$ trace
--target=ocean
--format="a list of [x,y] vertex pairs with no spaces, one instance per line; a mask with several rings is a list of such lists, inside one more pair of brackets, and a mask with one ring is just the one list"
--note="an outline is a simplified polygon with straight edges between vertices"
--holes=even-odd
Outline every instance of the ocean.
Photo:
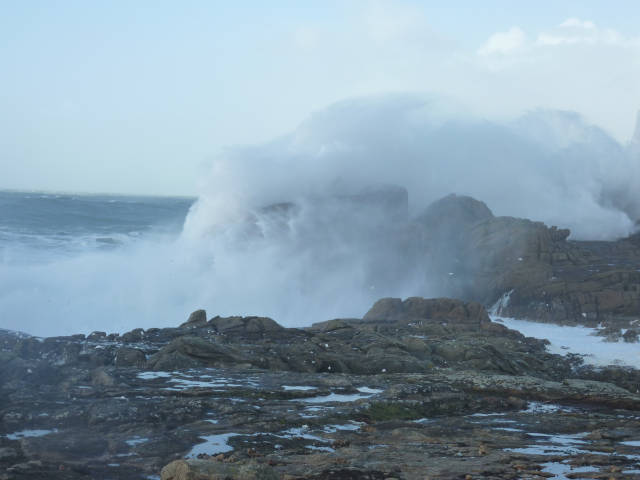
[[[330,252],[338,251],[343,265],[318,266],[318,256],[326,265],[326,249],[314,244],[309,238],[320,238],[320,245],[329,241],[320,228],[311,228],[311,237],[301,234],[313,224],[309,218],[292,230],[302,243],[292,243],[292,237],[272,232],[263,217],[261,234],[251,240],[231,233],[233,229],[193,234],[188,225],[199,215],[189,215],[196,199],[128,196],[0,192],[0,327],[43,337],[100,331],[122,333],[134,328],[173,327],[180,325],[195,309],[206,308],[209,315],[267,315],[288,326],[301,326],[340,316],[360,317],[383,293],[360,288],[358,257],[351,248],[342,253],[330,243]],[[638,367],[640,363],[636,344],[603,343],[588,327],[567,327],[494,317],[498,321],[534,337],[551,339],[551,351],[587,354],[587,363],[607,364],[613,361]],[[198,212],[201,220],[212,213],[205,209]]]
[[[42,337],[94,332],[121,333],[137,328],[177,327],[196,309],[206,309],[208,316],[251,315],[268,316],[286,326],[304,326],[331,318],[362,316],[380,296],[405,296],[402,282],[382,282],[401,267],[396,266],[392,247],[366,240],[370,227],[364,224],[344,221],[345,212],[336,206],[308,204],[286,220],[269,209],[233,210],[234,202],[227,196],[217,203],[204,196],[199,199],[9,192],[0,192],[0,327]],[[376,286],[370,280],[373,276],[381,280]],[[361,218],[352,212],[351,220]]]
[[[169,258],[160,254],[175,243],[181,232],[184,221],[195,198],[182,198],[12,192],[0,192],[0,327],[38,335],[57,335],[86,332],[95,329],[116,331],[135,325],[136,316],[162,316],[162,312],[153,308],[153,294],[149,289],[157,287],[159,272],[157,267]],[[166,276],[171,277],[171,268],[163,270]],[[158,295],[166,295],[165,291],[159,290]]]

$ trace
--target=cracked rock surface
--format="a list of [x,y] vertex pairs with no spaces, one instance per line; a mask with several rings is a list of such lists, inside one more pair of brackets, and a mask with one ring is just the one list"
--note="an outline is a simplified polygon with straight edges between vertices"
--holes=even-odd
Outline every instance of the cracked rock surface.
[[548,354],[543,341],[530,338],[491,321],[481,305],[455,299],[380,299],[362,319],[335,319],[303,329],[284,328],[265,317],[214,317],[208,320],[205,311],[196,312],[178,328],[135,330],[122,335],[93,334],[41,339],[6,331],[0,332],[0,479],[292,479],[557,478],[640,478],[640,403],[638,370],[614,367],[599,371],[582,366],[579,358]]

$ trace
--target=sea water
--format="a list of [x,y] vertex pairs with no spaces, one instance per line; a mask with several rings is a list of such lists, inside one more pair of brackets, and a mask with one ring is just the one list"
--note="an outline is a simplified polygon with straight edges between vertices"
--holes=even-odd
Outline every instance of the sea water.
[[86,333],[94,330],[119,331],[138,326],[150,326],[152,319],[166,323],[172,315],[184,316],[192,306],[181,305],[179,301],[167,301],[166,295],[175,300],[180,288],[171,288],[172,278],[180,273],[175,267],[176,243],[186,216],[195,199],[101,195],[61,194],[25,192],[0,192],[0,327],[40,336]]

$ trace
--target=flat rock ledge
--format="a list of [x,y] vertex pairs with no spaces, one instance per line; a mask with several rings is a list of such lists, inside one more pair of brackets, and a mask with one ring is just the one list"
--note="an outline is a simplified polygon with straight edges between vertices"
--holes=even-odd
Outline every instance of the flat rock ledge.
[[103,333],[41,339],[0,330],[0,479],[263,479],[407,479],[441,479],[640,478],[640,372],[615,366],[595,370],[583,365],[580,357],[549,354],[543,341],[530,338],[491,321],[481,304],[444,298],[432,299],[380,299],[362,319],[334,319],[301,329],[284,328],[267,317],[209,317],[200,309],[178,328],[136,329],[121,335]]

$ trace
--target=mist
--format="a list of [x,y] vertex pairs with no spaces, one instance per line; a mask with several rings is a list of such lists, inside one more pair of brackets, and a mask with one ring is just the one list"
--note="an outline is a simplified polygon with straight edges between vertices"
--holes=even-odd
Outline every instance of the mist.
[[[496,215],[524,217],[571,229],[573,239],[613,239],[633,233],[638,217],[638,199],[632,194],[638,184],[637,156],[600,129],[585,122],[576,112],[532,111],[510,121],[494,121],[469,114],[461,105],[439,96],[400,94],[346,100],[314,114],[290,134],[260,146],[232,148],[214,162],[210,177],[204,182],[202,194],[187,217],[181,241],[211,267],[212,275],[205,280],[206,304],[218,314],[267,314],[287,325],[302,325],[329,318],[362,315],[375,299],[385,296],[440,295],[448,293],[429,276],[429,266],[420,261],[403,238],[404,227],[393,222],[404,214],[398,192],[388,185],[404,187],[408,194],[406,217],[412,219],[434,200],[452,192],[472,196],[487,203]],[[350,201],[371,193],[385,206]]]
[[512,121],[494,121],[473,115],[455,102],[436,96],[398,94],[343,101],[314,114],[289,135],[259,146],[232,148],[215,160],[210,177],[204,182],[199,200],[186,220],[184,236],[197,239],[225,221],[253,208],[314,195],[354,193],[365,187],[382,183],[399,185],[409,189],[410,215],[416,214],[434,200],[452,192],[473,196],[487,203],[495,214],[524,217],[570,228],[574,239],[611,239],[631,234],[638,216],[638,201],[632,193],[638,183],[638,153],[629,146],[620,144],[600,128],[588,124],[575,112],[541,110],[528,112]]
[[505,121],[472,115],[463,106],[442,96],[394,94],[345,100],[313,114],[292,133],[261,145],[232,147],[216,158],[179,236],[149,236],[109,252],[87,252],[34,265],[5,265],[0,273],[0,310],[6,315],[5,327],[40,335],[87,333],[97,329],[123,332],[138,327],[178,326],[194,309],[205,308],[210,315],[266,315],[287,326],[302,326],[330,318],[361,317],[374,301],[382,297],[432,296],[447,295],[446,285],[435,278],[411,239],[412,220],[433,201],[453,192],[485,201],[495,215],[525,217],[572,230],[572,239],[615,239],[635,231],[640,212],[637,139],[625,146],[572,112],[538,110]]

